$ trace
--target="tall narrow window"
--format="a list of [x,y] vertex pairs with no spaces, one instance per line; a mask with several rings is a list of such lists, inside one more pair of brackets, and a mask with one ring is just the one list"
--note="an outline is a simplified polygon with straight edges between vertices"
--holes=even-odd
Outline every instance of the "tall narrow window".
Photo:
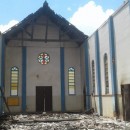
[[93,59],[92,61],[92,85],[93,91],[95,94],[95,64]]
[[69,89],[69,94],[75,94],[75,69],[71,67],[68,69],[68,81],[69,79],[68,83]]
[[104,65],[105,79],[105,93],[108,94],[109,92],[109,83],[108,70],[108,58],[106,52],[104,55]]
[[17,67],[12,67],[11,70],[11,96],[17,96],[18,94],[18,80],[19,76],[17,75],[19,75],[19,71]]

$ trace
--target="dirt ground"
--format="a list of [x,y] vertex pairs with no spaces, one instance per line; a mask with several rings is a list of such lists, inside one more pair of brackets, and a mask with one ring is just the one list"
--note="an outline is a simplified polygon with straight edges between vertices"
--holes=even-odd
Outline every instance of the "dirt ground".
[[23,114],[17,115],[13,115],[13,122],[11,116],[8,116],[0,119],[0,130],[130,130],[130,122],[126,122],[119,119],[115,119],[99,116],[97,115],[99,114],[86,115],[88,114],[76,114],[58,113],[47,113],[43,112],[42,114],[35,114],[21,115]]

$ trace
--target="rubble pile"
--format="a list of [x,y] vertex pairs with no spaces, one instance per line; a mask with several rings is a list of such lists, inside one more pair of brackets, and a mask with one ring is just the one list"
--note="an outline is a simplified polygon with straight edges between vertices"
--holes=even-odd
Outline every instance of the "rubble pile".
[[76,114],[58,113],[50,113],[46,114],[45,112],[41,114],[21,115],[17,115],[13,116],[13,119],[16,120],[12,122],[11,117],[9,117],[0,124],[0,130],[130,130],[130,122],[121,121],[120,119],[115,120],[110,118],[103,117],[96,114],[89,115],[83,114]]

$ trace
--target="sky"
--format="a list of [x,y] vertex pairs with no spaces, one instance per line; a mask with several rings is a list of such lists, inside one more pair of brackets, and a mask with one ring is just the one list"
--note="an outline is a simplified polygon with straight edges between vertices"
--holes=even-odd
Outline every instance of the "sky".
[[[115,11],[122,5],[125,0],[46,0],[48,3],[51,9],[53,10],[58,14],[65,18],[83,32],[88,35],[90,35],[99,27],[100,27],[103,22]],[[35,12],[36,11],[41,7],[42,7],[45,0],[1,0],[0,3],[0,31],[3,32],[10,28],[12,26],[13,26],[22,20],[30,14]]]

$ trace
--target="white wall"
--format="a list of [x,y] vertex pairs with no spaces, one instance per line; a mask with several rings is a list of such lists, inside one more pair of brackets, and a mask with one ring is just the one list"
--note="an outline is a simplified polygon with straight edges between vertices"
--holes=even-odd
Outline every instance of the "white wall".
[[[60,111],[61,108],[59,107],[61,106],[60,102],[61,96],[60,98],[60,93],[61,89],[60,84],[60,49],[58,48],[41,48],[37,47],[33,48],[29,47],[31,48],[27,48],[27,108],[28,112],[30,110],[35,111],[36,101],[36,86],[52,86],[53,105],[53,110],[56,111]],[[37,59],[38,55],[42,52],[45,52],[49,54],[50,56],[50,62],[46,65],[41,65],[40,62],[39,64]]]
[[127,3],[122,9],[115,14],[113,18],[115,33],[115,38],[116,52],[117,74],[117,79],[118,89],[119,109],[121,114],[120,115],[122,118],[123,112],[122,98],[121,91],[121,85],[126,84],[130,84],[130,66],[129,68],[130,62],[129,58],[130,54],[130,12],[129,3]]
[[[99,42],[100,46],[99,44],[100,48],[99,47],[100,51],[100,63],[101,79],[102,94],[102,98],[103,114],[104,116],[108,116],[112,117],[114,112],[113,113],[113,108],[112,93],[111,75],[110,57],[110,52],[109,37],[109,31],[108,22],[104,23],[106,24],[103,24],[101,28],[100,27],[98,31],[99,35]],[[109,92],[107,95],[105,92],[105,77],[104,62],[104,55],[106,52],[108,59],[108,72],[109,88]]]
[[89,60],[90,66],[89,64],[90,68],[90,73],[91,71],[90,75],[91,79],[90,82],[91,92],[91,94],[93,90],[92,87],[92,62],[94,59],[95,69],[95,95],[97,95],[97,87],[96,74],[96,58],[95,54],[96,56],[95,51],[95,38],[93,34],[88,40],[88,44],[89,54]]
[[[130,38],[130,14],[129,3],[125,4],[111,16],[113,16],[114,31],[115,41],[116,51],[115,49],[116,55],[117,74],[118,93],[119,107],[120,115],[121,117],[123,113],[122,110],[122,105],[121,86],[123,84],[130,84],[130,68],[129,66],[130,62],[129,58],[130,52],[130,42],[129,44]],[[112,93],[111,74],[110,57],[109,38],[109,32],[108,21],[107,21],[98,29],[99,37],[100,56],[101,75],[102,96],[103,106],[103,115],[108,116],[114,116],[113,107],[113,97]],[[106,95],[105,92],[105,86],[104,67],[104,61],[103,61],[105,52],[106,53],[108,54],[108,67],[109,81],[110,93]],[[91,62],[94,58],[95,60],[95,45],[94,34],[88,39],[89,46],[90,64],[91,67]],[[98,100],[96,102],[98,105]],[[96,93],[97,95],[97,91],[96,89]]]
[[[77,111],[81,111],[83,108],[83,99],[82,101],[83,91],[81,85],[81,75],[80,60],[80,48],[65,48],[65,87],[66,103],[66,110],[69,111],[73,111],[71,110]],[[75,84],[76,94],[74,95],[69,95],[68,86],[68,70],[70,67],[74,67],[75,71]],[[78,105],[77,103],[78,101]]]
[[[89,62],[90,66],[89,64],[90,68],[90,81],[91,92],[92,94],[93,90],[92,86],[93,88],[92,83],[92,61],[94,60],[95,75],[95,97],[90,98],[92,99],[92,107],[96,110],[94,111],[99,112],[99,105],[98,90],[97,83],[97,79],[96,72],[97,74],[96,65],[96,59],[95,48],[96,50],[95,41],[95,34],[94,34],[88,39],[88,43],[89,55]],[[96,104],[95,102],[96,100]]]
[[21,83],[22,77],[22,52],[21,47],[6,47],[5,60],[5,94],[6,98],[10,97],[10,92],[11,76],[11,69],[14,65],[15,66],[19,68],[19,76],[18,91],[18,95],[20,103],[20,105],[18,106],[12,107],[14,106],[10,106],[11,112],[16,112],[21,111],[21,99],[22,93],[21,95],[22,81]]
[[129,6],[128,4],[124,6],[121,11],[120,11],[116,14],[115,14],[113,19],[114,23],[115,35],[116,53],[117,61],[117,74],[118,80],[117,78],[118,86],[118,93],[121,94],[121,85],[124,84],[130,84],[130,66],[129,68],[130,62],[129,58],[130,52],[130,28],[129,30],[130,26],[130,11]]
[[[61,111],[61,92],[60,61],[60,47],[65,47],[65,96],[66,110],[69,111],[81,111],[83,106],[82,105],[82,92],[81,80],[80,59],[80,48],[77,43],[73,42],[47,42],[25,41],[24,42],[15,40],[11,40],[7,45],[6,52],[6,73],[5,77],[8,81],[5,81],[6,87],[6,97],[11,96],[9,95],[10,89],[10,67],[14,66],[14,65],[19,67],[20,71],[19,95],[20,97],[21,95],[21,84],[22,58],[22,54],[21,50],[22,46],[26,46],[27,50],[27,83],[26,87],[27,91],[26,97],[27,101],[26,108],[27,112],[32,112],[36,111],[36,86],[52,86],[52,106],[53,111]],[[71,67],[75,67],[76,89],[76,95],[72,96],[68,95],[68,68]],[[46,26],[44,24],[42,25],[35,25],[34,27],[34,31],[33,38],[36,39],[45,39],[46,30]],[[58,39],[59,37],[59,28],[49,20],[49,23],[47,39]],[[50,56],[50,62],[46,65],[42,65],[37,61],[38,56],[41,52],[45,52],[49,54]],[[41,23],[46,23],[46,17],[40,17],[40,19],[36,22]],[[61,31],[63,40],[64,39],[69,37],[68,36]],[[25,29],[27,30],[27,31],[31,33],[31,25]],[[24,38],[30,38],[26,32],[24,32]],[[21,38],[21,33],[19,33],[17,38]],[[18,108],[14,106],[12,108],[14,111]],[[20,111],[21,110],[21,106],[20,105],[19,110]],[[77,101],[79,102],[77,105]]]

